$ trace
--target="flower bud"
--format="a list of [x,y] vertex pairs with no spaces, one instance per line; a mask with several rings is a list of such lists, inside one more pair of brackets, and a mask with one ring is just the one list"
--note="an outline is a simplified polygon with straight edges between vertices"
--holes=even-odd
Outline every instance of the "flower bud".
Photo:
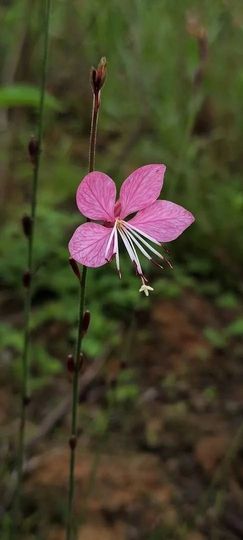
[[25,214],[22,218],[22,226],[24,234],[27,237],[25,238],[29,238],[31,234],[32,228],[32,220],[30,216],[26,215]]
[[79,267],[77,263],[73,258],[69,258],[69,263],[74,273],[80,282],[80,272]]
[[120,368],[121,370],[125,370],[127,368],[127,364],[126,360],[121,360],[120,364]]
[[90,311],[87,310],[84,312],[82,324],[82,329],[84,335],[87,331],[89,327],[91,315],[90,316]]
[[68,354],[67,359],[67,369],[69,373],[73,373],[74,371],[74,359],[72,354]]
[[31,273],[29,271],[25,271],[22,277],[22,281],[23,285],[25,288],[29,288],[31,283]]
[[93,91],[95,95],[98,95],[105,82],[107,69],[107,62],[105,57],[102,57],[97,68],[92,67],[91,72],[91,84]]
[[110,388],[114,389],[115,387],[116,389],[117,384],[117,380],[114,375],[110,380],[109,382],[110,386]]
[[79,358],[79,364],[78,368],[80,372],[83,368],[84,366],[84,356],[82,352],[81,351]]
[[77,442],[77,437],[74,435],[72,435],[69,440],[69,445],[71,450],[74,450],[76,446]]
[[30,139],[28,146],[28,150],[31,163],[34,165],[36,165],[39,153],[39,143],[36,137],[32,136]]
[[27,407],[29,404],[31,400],[31,397],[28,395],[27,395],[23,397],[23,403],[24,407]]

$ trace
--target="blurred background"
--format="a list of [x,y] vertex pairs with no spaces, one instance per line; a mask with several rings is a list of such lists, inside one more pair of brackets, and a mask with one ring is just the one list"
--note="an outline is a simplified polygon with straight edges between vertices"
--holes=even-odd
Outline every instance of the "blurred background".
[[[243,387],[242,238],[243,216],[242,170],[243,110],[243,3],[239,0],[150,0],[105,0],[57,0],[52,7],[44,141],[41,165],[35,249],[36,271],[33,302],[31,359],[31,401],[28,417],[23,529],[21,539],[55,540],[64,538],[71,383],[66,367],[66,356],[74,349],[77,312],[77,282],[68,265],[67,241],[82,219],[75,206],[75,191],[87,168],[91,108],[90,69],[104,54],[108,61],[108,74],[102,97],[98,136],[96,167],[115,178],[118,185],[135,168],[147,163],[164,162],[167,166],[163,197],[185,206],[196,215],[196,223],[168,247],[173,269],[158,270],[143,262],[155,290],[149,299],[139,296],[137,279],[126,255],[122,260],[123,279],[119,280],[112,264],[88,273],[87,305],[91,312],[91,325],[84,343],[85,365],[80,382],[80,435],[78,451],[76,513],[79,540],[172,540],[235,540],[243,538]],[[43,32],[39,0],[2,0],[0,8],[1,27],[0,158],[1,255],[0,260],[1,351],[0,422],[1,539],[7,538],[12,473],[14,469],[19,409],[24,292],[21,282],[26,262],[26,242],[21,229],[21,216],[29,210],[32,170],[26,150],[30,137],[36,130]]]

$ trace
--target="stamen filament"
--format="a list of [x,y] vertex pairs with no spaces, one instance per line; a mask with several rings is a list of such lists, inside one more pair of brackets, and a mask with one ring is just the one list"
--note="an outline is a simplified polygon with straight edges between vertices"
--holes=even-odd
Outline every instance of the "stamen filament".
[[149,235],[145,233],[136,227],[130,224],[132,223],[123,221],[122,223],[127,227],[135,232],[135,231],[146,238],[159,246],[162,244],[155,239]]
[[142,269],[137,252],[133,242],[133,240],[131,236],[128,231],[124,228],[122,231],[126,236],[129,243],[133,251],[136,258],[136,262],[137,268],[139,275],[143,276],[143,272]]
[[[134,230],[129,230],[129,234],[130,234],[134,240],[134,235],[137,239],[138,237],[141,243],[142,242],[147,248],[161,259],[163,260],[165,258],[147,242],[142,237],[139,233]],[[128,223],[125,224],[128,225]],[[153,241],[155,240],[150,240]],[[142,232],[141,234],[143,234]]]
[[126,248],[130,257],[133,263],[134,262],[135,262],[139,274],[142,275],[142,271],[140,263],[136,252],[134,247],[128,240],[123,230],[119,229],[119,232]]
[[[107,257],[109,250],[110,247],[116,230],[116,222],[115,224],[112,231],[108,241],[105,253],[105,259],[108,260]],[[113,252],[114,254],[114,251]]]
[[115,253],[115,257],[116,263],[118,274],[121,280],[120,262],[119,259],[119,254],[118,237],[117,228],[115,228],[114,248],[113,254],[114,253]]
[[131,231],[125,230],[127,231],[124,231],[127,236],[128,236],[130,240],[134,242],[143,254],[144,256],[150,260],[152,259],[152,258],[138,241],[135,236],[132,236]]

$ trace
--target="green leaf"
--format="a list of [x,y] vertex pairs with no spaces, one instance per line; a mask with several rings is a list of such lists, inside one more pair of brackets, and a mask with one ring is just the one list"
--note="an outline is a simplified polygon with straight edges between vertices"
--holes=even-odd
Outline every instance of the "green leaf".
[[[33,107],[35,108],[39,106],[40,98],[40,90],[36,87],[28,85],[16,84],[18,85],[7,86],[0,88],[0,108],[23,107]],[[45,106],[50,109],[57,111],[61,110],[61,104],[55,97],[48,93],[45,93]]]
[[211,345],[212,345],[216,348],[221,349],[225,347],[227,343],[227,339],[222,330],[218,330],[210,327],[206,327],[204,330],[204,335]]
[[242,337],[243,335],[243,318],[238,318],[230,324],[227,328],[227,335],[229,336]]
[[230,292],[226,292],[222,294],[216,299],[216,303],[220,308],[233,309],[237,307],[239,303],[236,294]]

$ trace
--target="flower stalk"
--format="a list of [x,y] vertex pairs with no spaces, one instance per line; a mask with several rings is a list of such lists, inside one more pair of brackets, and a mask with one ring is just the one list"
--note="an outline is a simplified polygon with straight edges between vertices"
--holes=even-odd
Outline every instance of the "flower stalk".
[[[71,434],[69,440],[70,453],[69,472],[68,497],[67,510],[66,540],[73,540],[74,534],[73,510],[75,483],[75,468],[77,440],[78,408],[78,400],[79,378],[80,369],[82,361],[82,342],[85,334],[88,329],[90,318],[89,312],[85,310],[85,296],[87,272],[87,267],[83,265],[81,277],[77,264],[71,258],[70,263],[71,267],[79,282],[79,294],[78,315],[77,336],[72,379],[72,406],[71,429]],[[92,68],[91,73],[91,84],[93,95],[89,150],[89,172],[93,172],[95,165],[96,141],[101,89],[104,83],[106,74],[106,60],[102,57],[97,69]]]
[[33,266],[36,212],[38,191],[41,151],[43,136],[43,125],[45,98],[45,90],[47,73],[49,34],[51,4],[51,0],[45,0],[44,6],[43,21],[44,34],[43,53],[41,72],[40,95],[37,132],[37,137],[32,137],[28,146],[29,155],[33,168],[31,196],[31,201],[30,216],[25,215],[22,219],[23,232],[27,240],[27,268],[23,274],[22,280],[25,291],[24,330],[24,339],[22,357],[22,377],[21,400],[21,412],[19,432],[17,474],[17,484],[15,504],[15,524],[18,520],[22,485],[26,424],[26,417],[27,407],[30,401],[29,390],[29,377],[30,361],[29,356],[30,340],[31,306],[32,302]]

